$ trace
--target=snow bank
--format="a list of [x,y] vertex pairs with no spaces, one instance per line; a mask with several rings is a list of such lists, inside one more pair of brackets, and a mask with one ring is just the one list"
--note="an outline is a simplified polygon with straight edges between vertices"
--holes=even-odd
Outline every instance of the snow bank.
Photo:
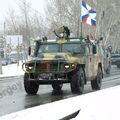
[[31,108],[14,113],[1,117],[0,116],[0,120],[40,120],[58,120],[67,116],[79,110],[81,110],[76,118],[73,118],[73,120],[120,120],[120,95],[119,97],[120,90],[120,86],[118,86],[116,87],[110,88],[102,90],[95,92],[90,93],[67,99],[58,101],[51,103]]
[[4,77],[17,76],[25,74],[24,73],[24,71],[22,69],[22,62],[19,62],[19,66],[16,64],[10,64],[6,66],[2,66],[2,73],[4,74],[0,74],[0,77]]

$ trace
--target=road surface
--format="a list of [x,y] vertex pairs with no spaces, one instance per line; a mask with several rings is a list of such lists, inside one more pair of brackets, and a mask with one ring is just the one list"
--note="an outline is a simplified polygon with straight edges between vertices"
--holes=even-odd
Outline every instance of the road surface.
[[[61,92],[59,93],[54,93],[52,89],[51,85],[41,85],[39,88],[38,94],[33,96],[27,95],[24,90],[23,83],[23,76],[17,76],[19,77],[4,78],[0,78],[0,116],[14,112],[18,111],[32,107],[39,105],[40,105],[52,102],[59,100],[68,98],[73,97],[78,95],[74,94],[71,93],[70,84],[64,84]],[[118,85],[120,85],[120,69],[118,69],[114,66],[112,66],[111,74],[109,75],[105,75],[105,78],[103,79],[102,88],[103,89]],[[90,84],[89,82],[86,86],[85,84],[85,89],[84,94],[86,94],[90,92],[93,92],[91,88]]]

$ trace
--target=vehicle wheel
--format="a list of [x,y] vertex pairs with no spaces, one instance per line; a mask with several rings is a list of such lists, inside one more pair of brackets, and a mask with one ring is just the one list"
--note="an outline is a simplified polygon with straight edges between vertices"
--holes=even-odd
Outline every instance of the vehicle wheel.
[[52,88],[56,91],[60,91],[62,88],[63,84],[53,83],[52,84]]
[[102,74],[103,76],[101,67],[98,67],[98,70],[96,79],[91,81],[91,86],[93,90],[100,90],[102,82]]
[[71,77],[71,89],[72,93],[82,94],[84,90],[85,79],[85,75],[84,71],[82,67],[80,67],[79,70],[75,71],[75,72]]
[[25,73],[24,78],[24,86],[26,93],[33,95],[35,95],[37,92],[39,88],[39,84],[35,83],[37,82],[29,81],[29,74],[27,73]]

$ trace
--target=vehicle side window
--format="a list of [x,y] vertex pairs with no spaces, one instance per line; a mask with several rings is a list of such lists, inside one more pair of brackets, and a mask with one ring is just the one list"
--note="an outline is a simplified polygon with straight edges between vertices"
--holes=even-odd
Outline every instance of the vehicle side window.
[[92,45],[92,53],[95,54],[97,53],[97,45]]

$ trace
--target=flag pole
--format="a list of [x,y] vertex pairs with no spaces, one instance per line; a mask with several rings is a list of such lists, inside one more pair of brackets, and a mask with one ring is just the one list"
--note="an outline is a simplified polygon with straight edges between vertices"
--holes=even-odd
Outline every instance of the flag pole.
[[[81,22],[80,26],[81,32],[80,36],[82,37],[82,31],[83,33],[82,26],[82,20],[81,11],[80,12],[80,22]],[[81,9],[82,9],[82,0],[80,2]]]
[[78,12],[78,22],[77,20],[78,24],[77,35],[79,38],[80,34],[80,28],[81,30],[80,19],[81,18],[80,14],[81,16],[80,11],[80,1],[78,0],[78,9],[79,7]]
[[83,33],[82,28],[82,20],[81,23],[81,38],[82,36],[82,31]]

